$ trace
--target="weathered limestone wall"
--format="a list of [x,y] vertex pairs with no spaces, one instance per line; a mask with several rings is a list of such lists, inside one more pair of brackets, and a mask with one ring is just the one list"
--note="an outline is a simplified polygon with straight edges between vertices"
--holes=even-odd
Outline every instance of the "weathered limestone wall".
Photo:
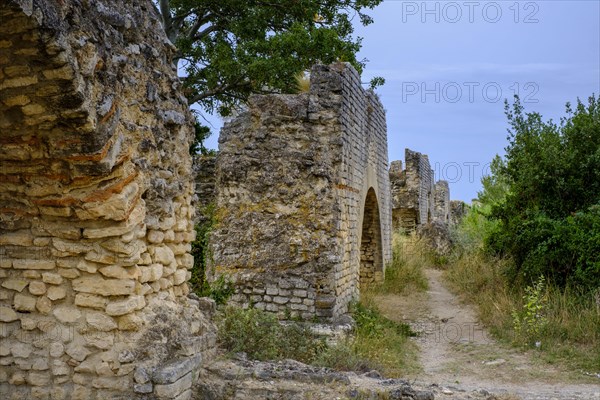
[[434,220],[442,223],[449,224],[450,222],[450,195],[449,186],[447,181],[440,180],[435,183],[434,188]]
[[434,210],[434,175],[427,156],[409,149],[405,149],[405,168],[403,171],[401,162],[396,161],[392,162],[393,167],[390,172],[392,207],[394,229],[401,228],[408,230],[413,230],[419,225],[427,223],[433,218]]
[[209,278],[226,275],[235,281],[237,290],[232,301],[289,316],[328,319],[336,318],[346,312],[348,303],[358,292],[362,266],[363,284],[382,278],[385,264],[391,257],[390,241],[391,219],[390,193],[387,169],[387,139],[384,110],[375,95],[362,89],[358,73],[347,64],[335,64],[330,66],[315,66],[311,73],[310,92],[296,95],[255,96],[251,99],[248,111],[226,125],[221,132],[219,157],[217,163],[217,223],[211,240],[212,266]]
[[435,181],[434,173],[430,166],[428,156],[405,148],[405,166],[403,170],[401,161],[393,161],[389,170],[392,204],[392,217],[394,230],[400,228],[410,232],[423,225],[434,222],[445,224],[457,223],[461,216],[457,216],[453,221],[451,217],[451,207],[449,186],[447,181]]
[[462,201],[458,200],[451,200],[450,203],[450,225],[457,225],[466,214],[469,209],[469,205]]
[[192,381],[203,358],[211,355],[214,345],[214,329],[198,307],[211,311],[210,301],[187,299],[189,271],[193,263],[189,242],[193,240],[191,160],[187,152],[191,138],[191,120],[171,62],[173,48],[166,41],[151,1],[125,2],[112,1],[74,2],[54,0],[13,0],[0,2],[0,224],[0,391],[2,399],[41,399],[190,398]]
[[202,223],[207,220],[207,207],[214,205],[216,198],[216,154],[209,154],[207,155],[195,155],[193,161],[193,170],[195,182],[196,210],[195,222]]

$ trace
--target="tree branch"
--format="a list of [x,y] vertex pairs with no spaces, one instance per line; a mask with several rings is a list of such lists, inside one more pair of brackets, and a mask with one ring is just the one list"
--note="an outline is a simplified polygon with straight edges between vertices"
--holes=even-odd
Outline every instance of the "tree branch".
[[228,91],[237,88],[241,88],[245,86],[249,85],[249,82],[239,83],[235,82],[237,83],[233,83],[225,85],[220,85],[212,89],[207,90],[201,93],[196,94],[196,95],[189,99],[189,103],[192,104],[199,102],[206,98],[218,95],[228,95],[234,97],[236,95],[225,93]]
[[202,31],[192,37],[194,38],[192,39],[199,40],[201,39],[212,32],[216,31],[218,29],[216,25],[211,25]]
[[171,14],[170,5],[170,0],[160,0],[159,2],[160,10],[163,22],[163,26],[167,35],[167,36],[172,43],[175,43],[177,38],[177,31],[178,30],[174,29],[173,22]]

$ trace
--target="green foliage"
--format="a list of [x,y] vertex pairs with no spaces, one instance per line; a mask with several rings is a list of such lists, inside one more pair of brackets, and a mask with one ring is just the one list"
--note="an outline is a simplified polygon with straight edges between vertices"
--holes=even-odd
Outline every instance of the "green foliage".
[[382,86],[385,84],[385,79],[382,77],[377,76],[377,77],[372,78],[369,84],[369,86],[371,90],[375,90],[377,87]]
[[525,288],[524,303],[521,311],[513,310],[512,314],[515,339],[518,342],[529,344],[536,344],[537,348],[541,344],[540,340],[542,331],[548,323],[548,318],[544,315],[546,306],[546,299],[544,295],[545,287],[545,281],[542,275],[535,284]]
[[482,191],[478,192],[478,201],[483,205],[489,206],[491,207],[502,203],[505,199],[510,187],[507,176],[503,174],[506,167],[505,160],[498,155],[496,155],[490,164],[490,173],[482,177],[481,181],[483,189]]
[[226,308],[217,321],[219,329],[219,339],[222,346],[232,353],[245,352],[250,359],[265,360],[276,360],[289,358],[308,363],[314,361],[317,357],[327,346],[324,340],[318,338],[305,326],[294,323],[284,324],[280,323],[274,314],[251,308],[246,310],[231,306]]
[[362,293],[360,302],[351,305],[351,312],[356,324],[354,340],[347,344],[356,356],[355,360],[362,360],[362,363],[357,364],[354,370],[365,371],[375,368],[387,376],[394,377],[406,376],[407,372],[413,372],[418,369],[417,352],[417,347],[408,337],[416,335],[407,324],[395,321],[385,317],[378,308],[375,302],[375,298],[369,293]]
[[297,91],[296,74],[308,69],[317,62],[329,63],[337,61],[348,61],[361,71],[365,61],[356,60],[356,54],[361,46],[361,39],[353,37],[353,18],[358,17],[364,26],[374,22],[364,11],[378,5],[383,0],[305,0],[289,2],[273,2],[238,0],[158,0],[165,30],[172,42],[176,44],[185,74],[184,84],[190,104],[197,103],[210,114],[216,111],[227,116],[234,107],[253,93],[278,92],[293,92]]
[[214,282],[208,283],[205,279],[200,289],[201,290],[196,291],[196,294],[202,297],[209,297],[215,300],[216,304],[221,305],[225,304],[228,300],[235,292],[234,286],[232,282],[225,276],[221,275]]
[[483,203],[474,203],[456,227],[453,227],[451,231],[453,244],[451,259],[476,252],[484,251],[484,242],[498,226],[498,221],[494,219],[490,218],[491,206]]
[[370,359],[365,358],[358,354],[355,345],[356,341],[352,339],[346,339],[332,346],[328,346],[323,352],[321,352],[312,364],[321,367],[325,367],[340,371],[346,371],[367,372],[374,369],[380,368],[380,364]]
[[372,305],[368,306],[359,302],[351,305],[352,314],[356,324],[357,335],[363,337],[385,337],[390,330],[399,335],[413,337],[417,334],[412,331],[409,325],[403,323],[399,323],[386,318],[381,314],[377,308]]
[[204,216],[204,220],[195,226],[196,234],[196,238],[192,243],[192,248],[191,253],[194,257],[194,264],[191,271],[191,278],[189,282],[191,290],[199,296],[204,297],[209,297],[215,300],[217,304],[224,304],[234,292],[233,284],[223,275],[210,284],[205,278],[207,261],[210,255],[208,243],[211,230],[216,222],[215,209],[214,204],[210,204],[197,211]]
[[209,150],[204,146],[204,142],[211,134],[210,128],[206,126],[201,125],[197,120],[194,125],[194,138],[189,150],[191,156],[192,155],[200,154],[205,155],[215,151]]
[[520,279],[530,284],[541,275],[562,287],[572,284],[590,289],[600,287],[600,108],[596,98],[592,95],[586,107],[579,101],[574,112],[567,103],[567,115],[558,126],[551,121],[544,122],[538,113],[525,113],[517,97],[511,110],[507,102],[505,106],[510,126],[505,163],[498,162],[491,186],[508,186],[505,197],[496,196],[495,192],[488,190],[483,197],[491,206],[491,217],[497,219],[499,225],[486,239],[487,248],[497,254],[511,257],[515,263],[509,273],[513,280]]
[[420,240],[414,234],[410,235],[398,231],[393,233],[392,240],[392,259],[386,267],[385,276],[385,280],[381,283],[370,288],[374,293],[401,294],[407,291],[425,291],[428,287],[428,282],[423,271],[424,265],[434,263],[432,253],[424,241]]
[[222,347],[232,353],[245,352],[250,359],[268,360],[293,359],[318,366],[340,370],[364,372],[374,369],[378,369],[395,376],[400,376],[405,372],[409,342],[407,338],[414,335],[409,326],[392,321],[382,316],[373,304],[356,303],[352,307],[352,314],[356,321],[356,328],[353,335],[334,344],[328,344],[325,339],[314,334],[308,323],[290,322],[279,322],[275,314],[253,308],[245,309],[234,307],[226,307],[219,315],[217,322],[219,329],[219,340]]

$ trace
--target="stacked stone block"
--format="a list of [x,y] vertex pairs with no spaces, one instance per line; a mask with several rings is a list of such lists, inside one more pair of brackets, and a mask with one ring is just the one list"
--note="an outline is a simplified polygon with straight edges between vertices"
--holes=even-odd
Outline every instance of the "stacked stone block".
[[394,161],[391,165],[395,166],[390,170],[392,208],[394,229],[402,228],[407,231],[412,231],[419,225],[428,223],[434,217],[434,175],[427,156],[409,149],[405,149],[405,167],[402,171],[402,163]]
[[193,171],[195,179],[195,185],[196,205],[197,211],[195,219],[195,223],[204,223],[208,218],[208,207],[214,205],[216,194],[216,154],[208,154],[204,155],[196,155],[193,160]]
[[[389,170],[391,188],[393,229],[401,229],[409,232],[414,231],[421,226],[431,223],[439,223],[447,225],[457,223],[462,216],[459,211],[462,207],[456,201],[453,207],[450,200],[450,192],[448,182],[442,180],[435,182],[434,173],[430,166],[428,156],[405,148],[405,166],[404,170],[401,161],[393,161]],[[456,209],[455,218],[452,217],[452,209]]]
[[[217,223],[211,239],[211,261],[209,280],[224,275],[235,281],[236,291],[232,301],[245,306],[252,306],[287,316],[330,320],[346,313],[349,301],[358,294],[361,263],[361,240],[369,238],[363,237],[363,218],[367,204],[373,214],[376,209],[379,217],[368,235],[380,234],[371,241],[381,256],[377,261],[378,277],[382,277],[384,265],[390,258],[391,207],[387,166],[387,139],[384,110],[375,95],[362,89],[358,73],[346,63],[327,66],[318,65],[312,69],[310,91],[302,94],[258,96],[251,98],[248,111],[227,124],[221,132],[217,165]],[[375,202],[366,203],[369,188],[375,193]]]
[[469,206],[465,202],[457,200],[451,200],[450,203],[450,212],[449,210],[450,218],[450,225],[457,225],[466,214],[469,210]]
[[[151,1],[131,3],[107,0],[81,3],[49,0],[11,0],[0,3],[0,237],[0,391],[3,399],[40,399],[189,398],[192,379],[202,360],[214,351],[214,329],[200,308],[204,302],[187,298],[192,257],[189,253],[194,234],[193,227],[191,164],[188,149],[191,138],[191,121],[172,63],[173,47],[166,40]],[[179,372],[164,377],[171,368]]]
[[446,224],[450,224],[450,197],[449,186],[447,181],[440,180],[435,183],[434,188],[434,220]]

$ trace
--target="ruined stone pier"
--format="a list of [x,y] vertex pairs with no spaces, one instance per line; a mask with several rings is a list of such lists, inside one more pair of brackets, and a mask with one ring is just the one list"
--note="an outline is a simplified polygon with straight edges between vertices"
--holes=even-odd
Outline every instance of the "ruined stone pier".
[[391,196],[393,228],[410,232],[421,226],[432,223],[448,226],[458,223],[464,214],[465,204],[461,201],[450,201],[450,191],[448,182],[443,180],[435,181],[435,175],[432,169],[427,155],[406,148],[405,153],[405,160],[404,169],[401,161],[393,161],[390,168]]
[[341,63],[328,66],[317,65],[311,71],[309,92],[300,94],[257,96],[251,98],[248,111],[226,124],[221,133],[217,161],[216,225],[211,240],[210,279],[225,275],[235,282],[236,292],[232,301],[245,306],[250,305],[286,316],[310,319],[333,320],[347,312],[349,302],[358,295],[360,288],[383,278],[385,264],[391,259],[391,213],[385,113],[377,97],[361,87],[359,74],[348,64]]
[[191,161],[188,150],[192,135],[191,120],[172,61],[174,49],[162,32],[159,18],[150,1],[125,2],[106,0],[87,2],[45,0],[13,0],[0,2],[0,399],[190,399],[191,387],[200,365],[215,349],[215,331],[199,306],[210,312],[210,301],[188,299],[188,281],[193,260],[189,252],[193,238]]

